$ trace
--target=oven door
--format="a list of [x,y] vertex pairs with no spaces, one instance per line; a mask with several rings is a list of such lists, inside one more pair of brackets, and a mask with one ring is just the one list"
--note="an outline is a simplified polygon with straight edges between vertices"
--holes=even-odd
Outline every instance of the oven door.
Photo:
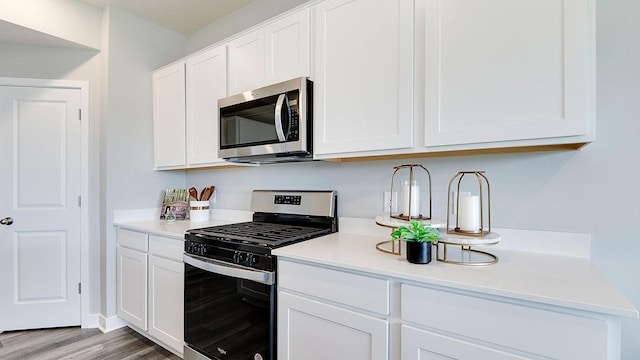
[[185,360],[195,360],[214,359],[218,360],[239,359],[275,360],[275,273],[256,270],[193,255],[184,254],[185,270],[184,319]]

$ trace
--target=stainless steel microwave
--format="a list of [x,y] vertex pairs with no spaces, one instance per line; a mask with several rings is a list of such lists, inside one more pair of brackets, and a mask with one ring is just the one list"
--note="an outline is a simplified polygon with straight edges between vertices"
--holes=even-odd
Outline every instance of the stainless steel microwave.
[[312,110],[313,88],[312,81],[306,78],[298,78],[224,98],[218,101],[219,118],[219,156],[227,161],[243,163],[267,163],[312,160]]

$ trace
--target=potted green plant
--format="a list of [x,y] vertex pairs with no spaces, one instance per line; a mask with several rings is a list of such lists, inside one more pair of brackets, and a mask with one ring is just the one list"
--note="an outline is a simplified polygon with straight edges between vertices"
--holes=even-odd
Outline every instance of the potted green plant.
[[406,241],[406,245],[407,252],[406,257],[409,262],[419,264],[427,264],[431,261],[432,243],[437,241],[442,235],[438,230],[424,223],[411,219],[409,226],[402,225],[392,231],[391,236],[394,241],[402,240]]

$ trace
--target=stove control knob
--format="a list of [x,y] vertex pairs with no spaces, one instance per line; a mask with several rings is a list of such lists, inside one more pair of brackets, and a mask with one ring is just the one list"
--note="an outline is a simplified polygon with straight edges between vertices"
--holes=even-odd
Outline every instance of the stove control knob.
[[206,253],[205,246],[202,244],[194,244],[193,247],[193,253],[199,255],[204,255],[205,251]]
[[247,257],[247,254],[242,252],[236,251],[233,256],[233,262],[237,264],[242,264],[246,261]]
[[254,255],[247,255],[246,264],[247,266],[251,266],[255,264],[256,264],[257,260],[256,256]]

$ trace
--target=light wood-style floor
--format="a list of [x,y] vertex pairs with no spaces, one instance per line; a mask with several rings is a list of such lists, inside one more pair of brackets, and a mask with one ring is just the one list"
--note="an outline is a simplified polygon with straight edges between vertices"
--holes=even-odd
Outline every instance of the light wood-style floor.
[[62,328],[7,332],[0,334],[0,359],[5,360],[123,360],[165,360],[179,360],[180,358],[132,330],[126,327],[105,334],[97,329],[81,329],[73,326],[72,328]]

